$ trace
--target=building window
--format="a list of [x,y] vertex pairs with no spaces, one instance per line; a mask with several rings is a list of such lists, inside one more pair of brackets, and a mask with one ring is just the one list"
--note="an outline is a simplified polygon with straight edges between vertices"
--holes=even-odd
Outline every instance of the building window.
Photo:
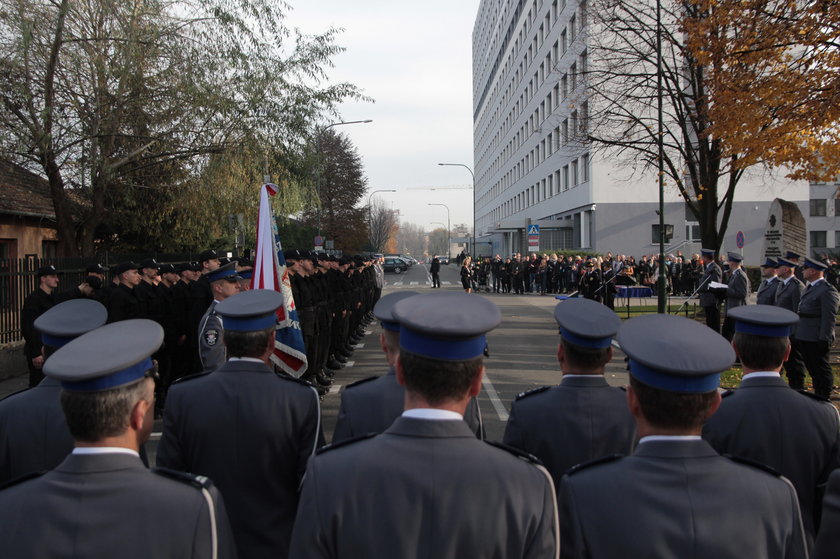
[[827,245],[827,235],[826,231],[810,231],[810,244],[811,248],[825,248]]
[[573,160],[571,163],[571,178],[573,187],[579,185],[578,160]]
[[562,98],[565,99],[568,95],[568,75],[564,74],[561,79],[562,91]]
[[582,177],[582,182],[587,182],[590,180],[589,171],[589,153],[582,155],[580,161]]
[[570,66],[571,84],[571,90],[574,91],[576,87],[577,83],[577,63],[572,63],[571,68]]
[[564,146],[569,140],[569,123],[568,119],[564,119],[562,123],[562,142]]
[[[835,198],[834,201],[834,212],[835,216],[840,216],[840,198]],[[840,245],[836,245],[836,246],[840,246]]]
[[568,44],[567,39],[567,31],[565,28],[561,33],[561,44],[562,54],[566,54]]
[[576,27],[577,23],[576,16],[572,15],[570,19],[569,26],[569,30],[570,44],[574,42],[576,35]]
[[686,241],[693,242],[701,242],[701,235],[699,223],[695,222],[686,222],[686,233],[685,237]]
[[562,168],[562,190],[565,191],[569,189],[569,166],[565,164]]
[[[822,217],[826,216],[826,199],[810,199],[810,216],[815,217]],[[819,246],[825,246],[824,244]]]

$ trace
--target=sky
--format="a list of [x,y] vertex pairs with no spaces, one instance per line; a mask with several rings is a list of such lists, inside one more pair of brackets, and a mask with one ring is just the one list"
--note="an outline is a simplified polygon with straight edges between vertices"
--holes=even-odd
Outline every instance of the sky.
[[[309,34],[322,32],[330,27],[343,28],[335,42],[347,50],[334,58],[335,67],[329,70],[331,81],[353,83],[376,102],[348,102],[340,106],[340,121],[373,119],[372,123],[336,126],[333,130],[346,134],[358,149],[368,181],[368,195],[399,212],[401,221],[414,223],[428,230],[447,224],[447,208],[429,205],[430,202],[448,205],[451,225],[465,223],[472,227],[472,179],[468,170],[462,167],[441,167],[438,163],[463,163],[473,168],[472,131],[472,68],[471,37],[479,0],[429,0],[419,3],[402,0],[288,0],[292,8],[287,17],[287,24]],[[373,193],[376,189],[398,191]]]

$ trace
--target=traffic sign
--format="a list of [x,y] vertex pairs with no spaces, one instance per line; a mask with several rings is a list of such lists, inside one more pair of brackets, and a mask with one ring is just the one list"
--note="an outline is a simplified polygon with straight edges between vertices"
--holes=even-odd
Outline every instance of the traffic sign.
[[528,234],[529,236],[534,235],[539,235],[540,233],[540,229],[538,224],[533,224],[528,226]]
[[323,244],[323,237],[319,235],[314,237],[314,245],[317,246],[322,246]]
[[736,235],[736,244],[737,248],[741,249],[744,247],[745,243],[745,237],[743,232],[742,231],[738,231]]

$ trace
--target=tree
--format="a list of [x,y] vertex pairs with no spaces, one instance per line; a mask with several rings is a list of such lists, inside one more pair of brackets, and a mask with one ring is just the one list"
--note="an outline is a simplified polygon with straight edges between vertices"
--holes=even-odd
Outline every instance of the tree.
[[[56,214],[60,254],[92,254],[96,231],[114,205],[130,199],[141,203],[146,196],[116,191],[120,189],[153,188],[196,187],[212,157],[230,153],[247,145],[260,151],[300,151],[310,125],[346,97],[359,97],[357,89],[349,84],[324,85],[324,69],[341,49],[334,44],[335,29],[311,38],[290,31],[283,22],[286,5],[272,0],[127,0],[116,2],[109,0],[0,0],[0,123],[0,151],[6,157],[44,174],[49,182]],[[73,216],[69,199],[79,199],[82,212]]]
[[428,248],[430,256],[439,255],[449,255],[449,235],[445,228],[437,228],[430,232],[428,236]]
[[397,245],[401,248],[401,252],[409,254],[419,259],[426,251],[426,235],[423,228],[413,223],[401,223],[396,235]]
[[387,208],[383,202],[374,200],[369,209],[369,229],[370,245],[373,252],[381,253],[390,239],[395,236],[396,232],[399,228],[395,212]]
[[363,198],[367,187],[367,179],[364,174],[361,158],[349,138],[332,130],[327,130],[322,132],[318,141],[319,151],[315,156],[321,159],[320,171],[317,175],[317,194],[319,204],[308,205],[304,213],[304,220],[308,225],[317,224],[322,231],[322,235],[333,240],[335,248],[353,252],[361,250],[367,241],[367,208],[357,206]]
[[741,168],[761,162],[791,168],[790,178],[817,180],[833,180],[840,172],[840,44],[840,3],[833,0],[801,1],[781,0],[695,0],[691,5],[694,16],[685,20],[686,44],[698,64],[707,68],[706,81],[710,101],[708,111],[711,124],[707,134],[723,139],[723,156],[738,155],[736,166]]

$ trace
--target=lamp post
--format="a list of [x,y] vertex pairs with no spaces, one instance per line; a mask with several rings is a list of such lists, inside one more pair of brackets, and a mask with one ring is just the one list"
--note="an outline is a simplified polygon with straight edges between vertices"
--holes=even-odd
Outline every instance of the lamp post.
[[475,245],[476,241],[476,218],[475,207],[476,203],[475,182],[474,172],[470,167],[465,164],[457,163],[438,163],[439,166],[456,166],[463,167],[468,170],[472,178],[473,203],[472,207],[473,211],[473,231],[471,245],[471,254],[474,261],[476,257]]
[[664,206],[664,187],[663,104],[662,33],[661,10],[661,0],[656,1],[656,52],[657,74],[657,128],[658,170],[659,212],[659,232],[660,236],[659,243],[659,276],[657,280],[658,290],[658,313],[662,314],[667,313],[667,279],[665,273],[665,229]]
[[[372,210],[372,197],[375,193],[382,192],[396,192],[396,189],[379,189],[371,192],[369,196],[369,200],[368,204],[369,210],[369,227],[371,235],[371,245],[373,245],[373,233]],[[378,251],[380,246],[373,246],[374,250]]]
[[446,208],[447,214],[447,259],[451,258],[451,231],[450,210],[447,205],[440,203],[429,203],[426,205],[435,206],[442,206]]
[[[371,118],[366,120],[348,121],[344,121],[330,124],[318,129],[317,142],[317,146],[319,157],[322,152],[322,137],[325,131],[336,126],[353,124],[366,123],[372,122]],[[319,206],[317,216],[317,235],[321,237],[321,202],[320,189],[323,169],[323,162],[322,160],[317,177],[316,186],[316,190],[319,200]]]

